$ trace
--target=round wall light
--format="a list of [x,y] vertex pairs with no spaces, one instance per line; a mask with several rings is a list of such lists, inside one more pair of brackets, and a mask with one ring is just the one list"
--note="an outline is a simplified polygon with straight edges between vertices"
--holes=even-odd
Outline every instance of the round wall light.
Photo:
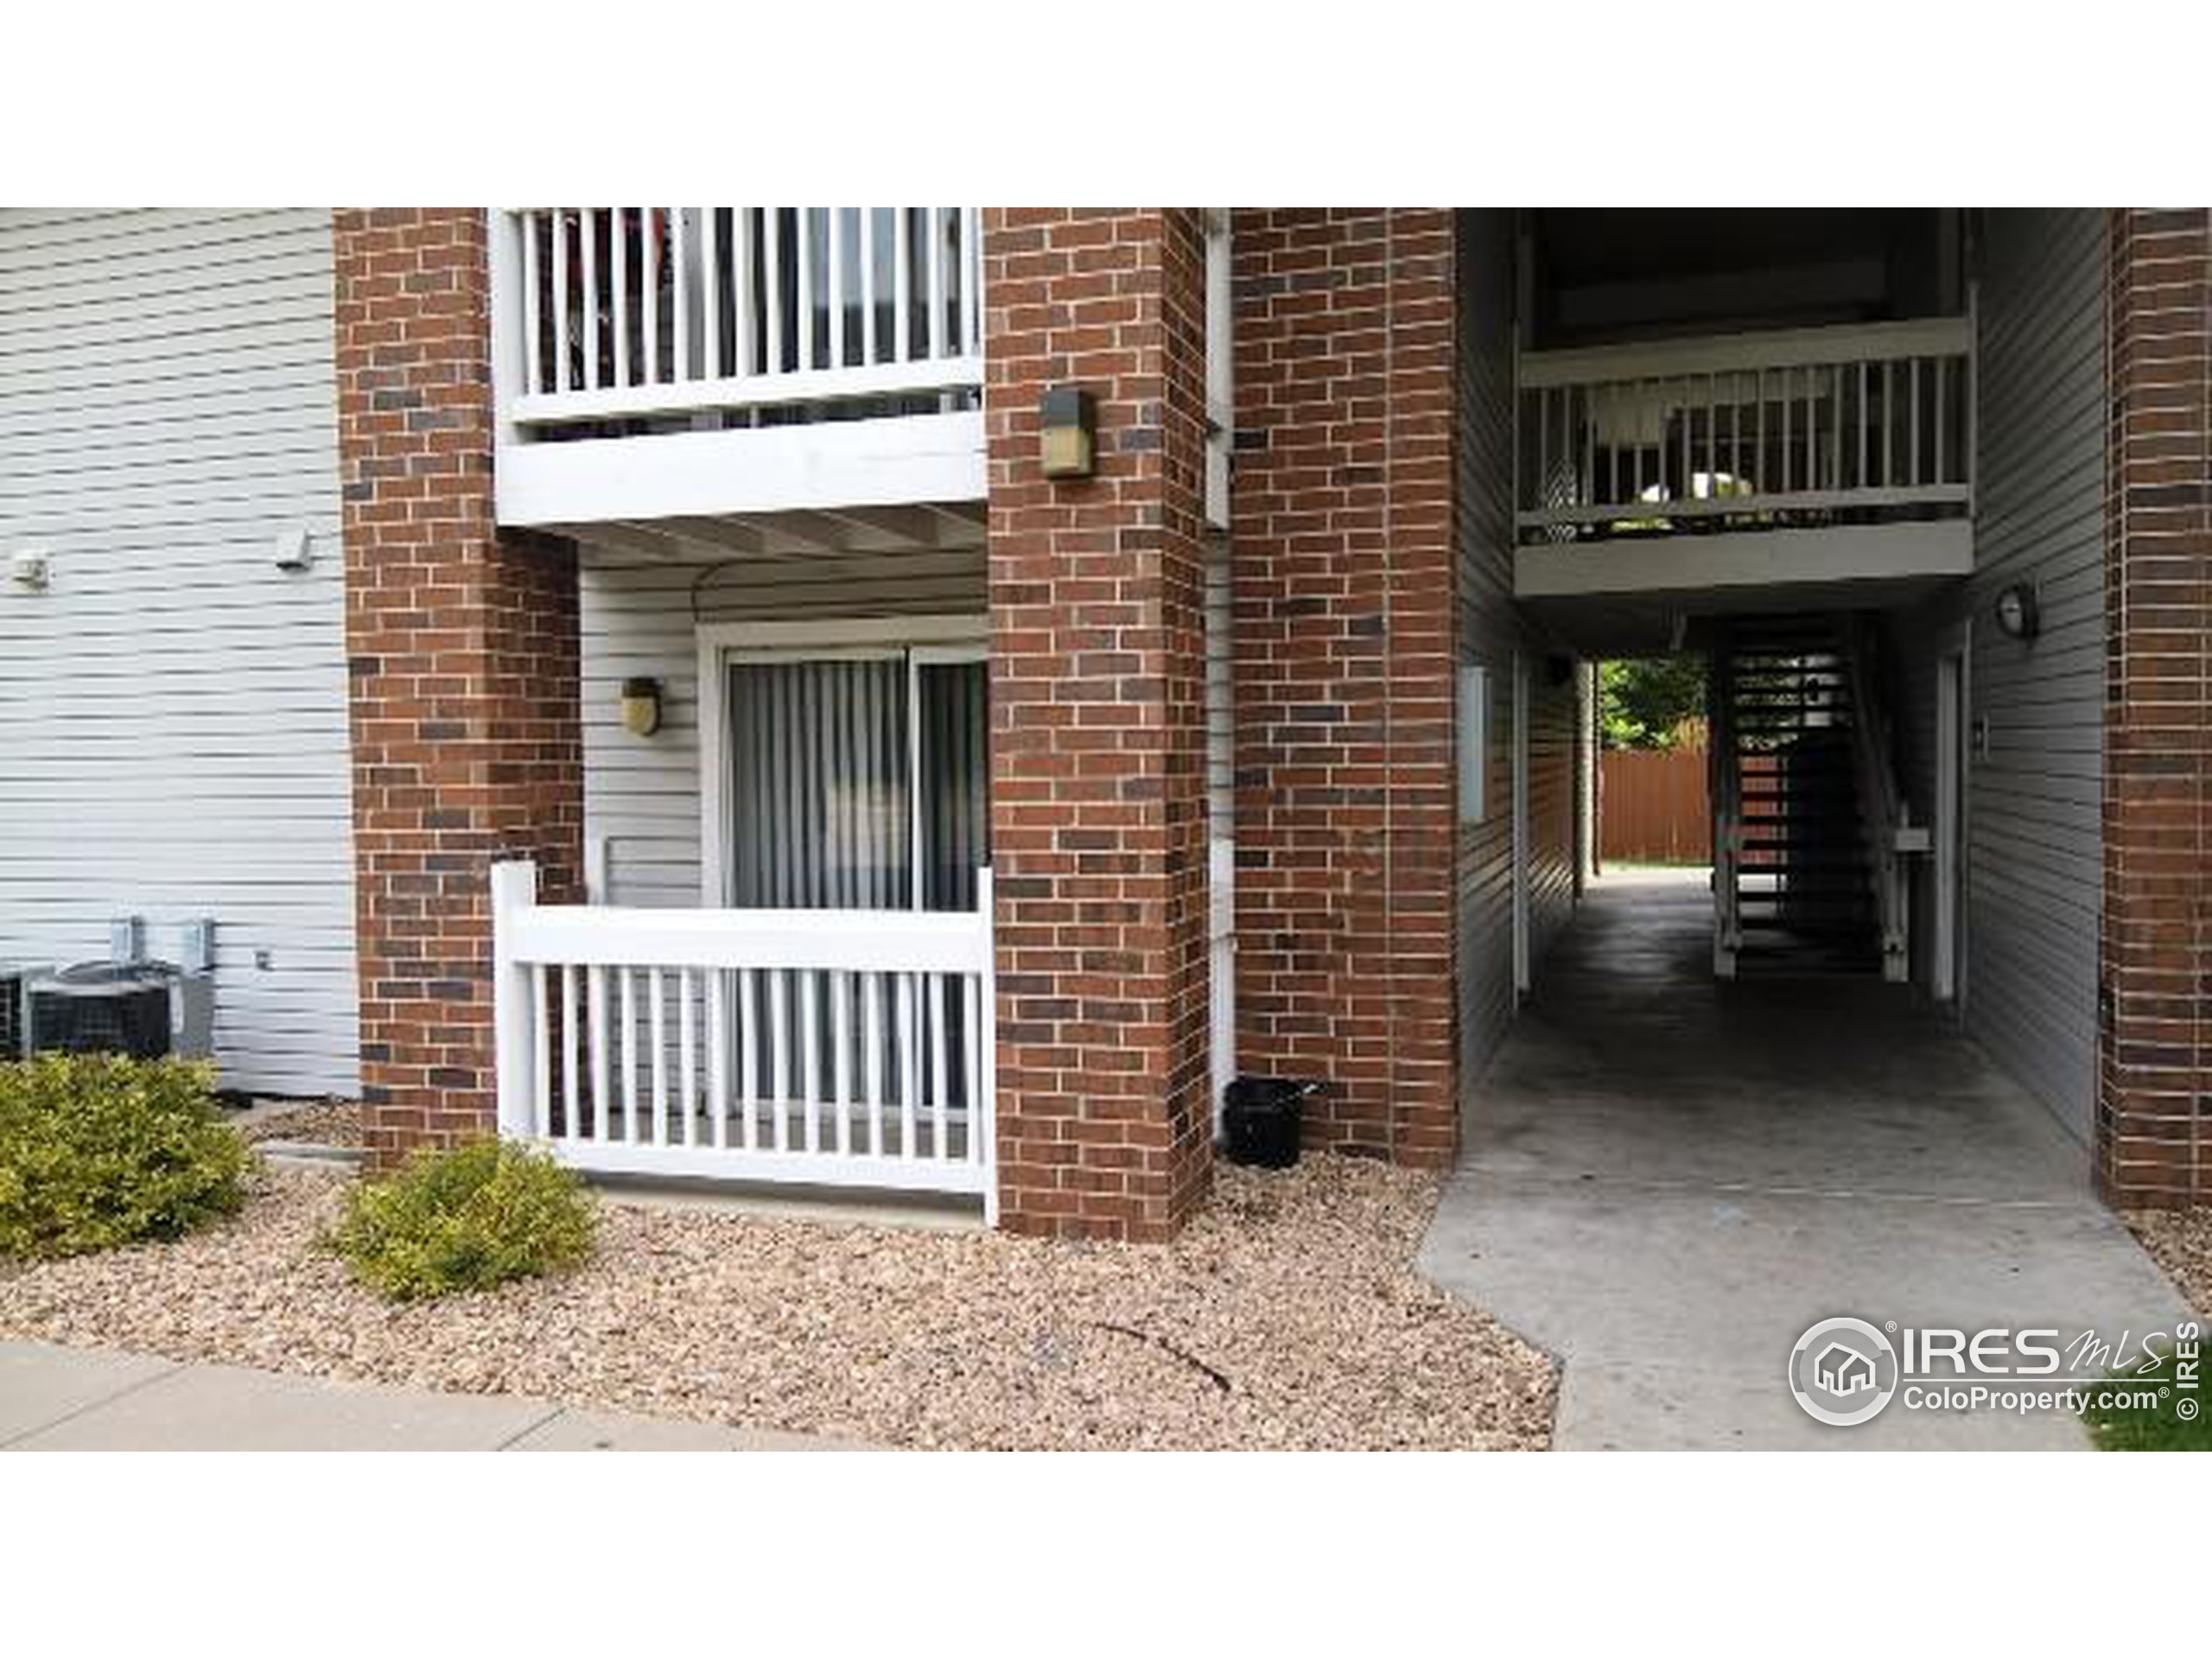
[[2021,581],[2005,587],[1996,596],[1995,618],[1999,629],[2007,636],[2022,640],[2032,640],[2040,630],[2039,607],[2035,583]]

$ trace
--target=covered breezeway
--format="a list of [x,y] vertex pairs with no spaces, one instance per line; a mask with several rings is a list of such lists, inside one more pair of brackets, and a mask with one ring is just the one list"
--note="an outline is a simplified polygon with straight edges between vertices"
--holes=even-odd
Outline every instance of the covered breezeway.
[[1567,1448],[2083,1445],[2069,1418],[1889,1411],[1858,1429],[1827,1428],[1801,1414],[1784,1382],[1792,1344],[1817,1319],[1843,1314],[1915,1325],[2165,1331],[2185,1313],[2171,1287],[2091,1190],[2088,1151],[1913,988],[1864,976],[1715,980],[1706,871],[1634,872],[1600,878],[1539,973],[1534,994],[1487,1073],[1470,1085],[1464,1153],[1423,1252],[1424,1270],[1565,1362],[1556,1444]]

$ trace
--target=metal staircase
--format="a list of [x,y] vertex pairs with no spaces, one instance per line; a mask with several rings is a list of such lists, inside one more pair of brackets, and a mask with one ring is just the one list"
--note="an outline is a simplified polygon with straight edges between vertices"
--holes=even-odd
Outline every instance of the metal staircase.
[[1857,618],[1811,617],[1740,620],[1718,642],[1713,659],[1711,793],[1714,817],[1715,971],[1726,978],[1745,972],[1875,972],[1902,980],[1907,971],[1904,849],[1908,816],[1896,785],[1890,737],[1872,668],[1877,637]]

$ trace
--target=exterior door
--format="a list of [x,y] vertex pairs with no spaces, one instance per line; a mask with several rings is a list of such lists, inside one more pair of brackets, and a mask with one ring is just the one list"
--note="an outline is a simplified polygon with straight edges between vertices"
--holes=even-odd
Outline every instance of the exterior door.
[[[718,783],[718,842],[708,864],[720,872],[718,905],[747,909],[968,911],[977,904],[977,870],[989,861],[985,648],[978,643],[741,645],[715,652],[722,690],[707,760]],[[877,986],[839,984],[828,974],[798,972],[733,982],[726,994],[744,1007],[762,1077],[777,1046],[811,1054],[822,1077],[860,1077],[873,1063],[893,1087],[931,1107],[942,1090],[957,1126],[965,1124],[969,1070],[962,982],[955,976],[879,975]],[[873,1062],[867,1052],[865,1002],[873,996],[887,1009],[912,998],[914,1018],[886,1020]]]

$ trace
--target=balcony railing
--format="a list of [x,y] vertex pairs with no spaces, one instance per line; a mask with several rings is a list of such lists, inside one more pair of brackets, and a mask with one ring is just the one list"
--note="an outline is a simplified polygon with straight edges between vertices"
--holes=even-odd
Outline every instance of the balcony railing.
[[[495,210],[492,220],[493,364],[499,433],[501,519],[512,523],[776,509],[832,502],[931,498],[908,490],[980,493],[982,338],[979,210],[973,208],[559,207]],[[741,467],[721,438],[741,432],[754,441]],[[903,420],[893,438],[880,423]]]
[[1947,318],[1522,354],[1518,362],[1517,528],[1523,545],[1733,530],[1819,527],[1967,516],[1972,511],[1974,444],[1971,318]]
[[995,988],[989,871],[978,871],[976,909],[960,912],[811,910],[662,910],[537,904],[535,866],[514,861],[493,868],[499,1119],[502,1135],[540,1142],[573,1167],[607,1173],[919,1191],[978,1196],[995,1214]]

